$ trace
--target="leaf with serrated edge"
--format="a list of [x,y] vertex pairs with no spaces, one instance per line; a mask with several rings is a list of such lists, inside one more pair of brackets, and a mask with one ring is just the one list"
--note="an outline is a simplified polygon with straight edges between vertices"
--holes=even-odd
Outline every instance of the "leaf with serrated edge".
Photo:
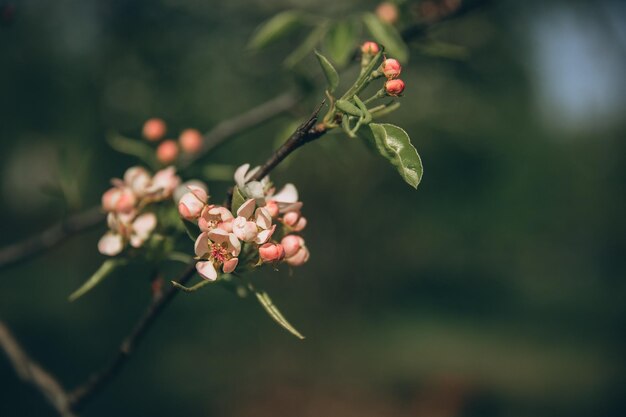
[[262,291],[256,291],[255,289],[255,294],[259,302],[270,316],[271,318],[288,331],[295,336],[300,339],[306,338],[294,328],[284,317],[273,303],[269,296],[266,292]]
[[89,291],[109,275],[117,268],[127,263],[127,260],[117,259],[110,259],[103,262],[99,269],[78,289],[69,296],[69,301],[74,301]]
[[292,30],[298,27],[302,20],[301,14],[293,10],[289,10],[278,14],[261,24],[259,28],[257,29],[249,43],[249,48],[254,49],[260,49],[267,46],[281,38],[286,36],[292,32]]
[[322,68],[328,83],[328,91],[332,93],[337,87],[339,83],[339,76],[336,70],[327,58],[325,57],[317,51],[315,51],[316,56]]
[[371,13],[365,13],[363,16],[363,21],[375,40],[384,45],[386,51],[389,55],[406,64],[409,55],[408,48],[396,28],[382,21],[375,15]]
[[410,185],[416,189],[419,184],[423,174],[423,169],[420,157],[415,148],[411,143],[408,135],[403,129],[391,124],[382,124],[370,123],[369,125],[373,134],[377,146],[381,155],[390,161],[396,168],[405,181]]

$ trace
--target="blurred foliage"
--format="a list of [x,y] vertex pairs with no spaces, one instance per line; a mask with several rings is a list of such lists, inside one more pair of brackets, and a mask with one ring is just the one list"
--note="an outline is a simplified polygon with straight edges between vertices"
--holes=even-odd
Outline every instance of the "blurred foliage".
[[[561,108],[543,106],[536,51],[548,38],[549,32],[535,32],[538,16],[554,16],[557,23],[569,16],[582,16],[603,43],[594,50],[617,51],[614,60],[597,63],[624,69],[624,48],[614,47],[619,41],[604,7],[613,2],[504,2],[436,28],[432,40],[461,47],[464,54],[428,54],[427,43],[410,44],[411,58],[402,75],[407,84],[403,106],[386,120],[405,128],[422,157],[426,172],[417,192],[398,180],[396,171],[356,140],[334,133],[301,149],[272,175],[277,183],[292,181],[299,187],[309,225],[306,235],[312,261],[291,277],[287,270],[256,277],[308,339],[300,341],[275,326],[251,296],[244,302],[217,287],[178,298],[156,325],[122,374],[85,411],[84,416],[284,416],[616,416],[624,414],[624,263],[626,224],[624,216],[624,121],[621,116],[599,124],[557,123]],[[0,94],[3,245],[40,231],[68,209],[96,204],[110,177],[118,176],[135,160],[112,151],[105,141],[110,129],[137,138],[145,118],[163,116],[174,133],[189,126],[206,129],[297,84],[310,68],[320,73],[312,53],[303,58],[304,69],[295,77],[280,64],[306,34],[297,33],[257,53],[245,48],[258,25],[280,11],[296,7],[310,13],[334,16],[375,10],[376,2],[236,1],[218,3],[189,0],[110,2],[66,0],[58,2],[12,2],[11,14],[4,7],[0,27]],[[95,290],[70,305],[66,298],[103,262],[95,247],[104,227],[71,240],[27,264],[0,272],[0,317],[9,323],[30,354],[71,388],[106,361],[150,299],[149,272],[132,267],[107,279]],[[268,156],[277,136],[323,97],[323,86],[289,114],[240,136],[206,160],[207,164],[261,163]],[[5,359],[0,360],[0,416],[54,415],[37,393],[18,381]],[[77,172],[71,208],[40,190],[49,185],[68,184],[65,172]],[[222,196],[228,184],[214,182],[210,194]],[[174,279],[181,265],[172,263],[163,278]],[[421,10],[418,4],[407,2],[411,19]],[[612,80],[613,91],[623,91],[623,77]],[[625,111],[623,99],[611,108],[621,115]]]

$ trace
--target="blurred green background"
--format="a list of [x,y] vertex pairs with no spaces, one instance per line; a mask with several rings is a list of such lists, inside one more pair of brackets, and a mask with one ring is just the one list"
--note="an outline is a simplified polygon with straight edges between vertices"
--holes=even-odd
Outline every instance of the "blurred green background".
[[[626,6],[620,1],[502,2],[437,27],[432,36],[468,49],[454,59],[428,54],[415,42],[403,73],[407,88],[401,109],[386,119],[407,129],[423,159],[426,174],[417,192],[406,185],[383,159],[342,135],[329,135],[297,152],[271,176],[278,184],[293,180],[299,188],[309,226],[305,233],[312,260],[294,273],[266,271],[258,277],[291,322],[308,337],[300,342],[274,324],[253,299],[239,299],[218,287],[178,297],[148,335],[122,373],[81,413],[86,416],[419,416],[624,416],[625,229]],[[206,131],[219,122],[293,87],[302,74],[319,74],[312,57],[297,78],[280,64],[297,43],[298,35],[257,54],[244,48],[256,25],[281,10],[295,7],[330,16],[375,9],[375,1],[317,1],[241,0],[210,2],[197,0],[125,1],[65,0],[51,2],[3,0],[0,30],[1,245],[35,234],[59,219],[68,205],[41,190],[69,176],[70,209],[94,206],[111,179],[136,161],[111,151],[104,138],[111,129],[137,138],[144,119],[163,116],[174,133],[191,126]],[[104,260],[95,248],[104,224],[24,264],[0,271],[0,318],[8,323],[29,353],[71,388],[108,360],[150,299],[147,271],[137,268],[113,276],[72,305],[66,299]],[[236,138],[204,161],[208,164],[262,163],[293,121],[308,114],[323,95],[321,85],[292,112]],[[0,416],[54,416],[38,392],[20,382],[3,356],[0,360]],[[228,184],[216,182],[209,185],[219,201]],[[173,264],[165,276],[173,280],[181,266]]]

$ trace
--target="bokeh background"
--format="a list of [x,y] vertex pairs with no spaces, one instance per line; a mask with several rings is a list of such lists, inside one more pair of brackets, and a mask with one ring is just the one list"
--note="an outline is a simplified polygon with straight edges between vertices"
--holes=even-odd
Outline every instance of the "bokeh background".
[[[425,174],[417,192],[402,182],[390,165],[356,141],[332,134],[301,149],[272,175],[277,183],[292,181],[298,185],[309,222],[305,236],[313,257],[291,277],[287,270],[257,276],[290,321],[308,337],[300,342],[273,323],[252,298],[240,299],[218,287],[177,298],[145,339],[124,371],[81,413],[86,416],[421,416],[617,416],[626,414],[624,391],[625,248],[626,6],[617,1],[501,1],[438,27],[432,36],[464,48],[442,57],[413,44],[403,75],[408,87],[400,110],[387,119],[407,129],[424,162]],[[298,35],[257,54],[245,48],[257,24],[281,10],[294,7],[333,17],[376,8],[373,1],[201,0],[121,1],[70,0],[50,1],[0,1],[0,166],[2,246],[39,232],[69,211],[94,206],[111,178],[137,161],[110,150],[104,138],[111,129],[137,138],[144,119],[162,116],[174,132],[190,126],[206,131],[219,122],[294,87],[299,77],[281,67],[282,58],[297,45]],[[147,271],[137,268],[114,275],[75,304],[66,299],[103,261],[95,246],[104,224],[24,264],[0,271],[0,318],[8,323],[28,352],[70,388],[107,361],[150,299]],[[308,114],[322,95],[321,85],[290,113],[241,135],[203,161],[207,164],[262,163],[295,120]],[[38,392],[20,382],[3,356],[0,360],[0,416],[54,416]],[[212,194],[220,198],[228,183],[211,182]],[[165,277],[174,278],[181,266],[169,264]],[[60,182],[65,188],[65,202],[53,195]],[[301,73],[317,73],[312,59]]]

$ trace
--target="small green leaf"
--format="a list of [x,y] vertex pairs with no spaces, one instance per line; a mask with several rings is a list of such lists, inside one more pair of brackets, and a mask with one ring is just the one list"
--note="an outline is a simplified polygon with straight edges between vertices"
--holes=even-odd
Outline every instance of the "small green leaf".
[[394,102],[386,105],[382,105],[376,108],[370,110],[371,113],[374,118],[380,118],[385,116],[391,113],[399,108],[401,104],[400,102]]
[[410,185],[416,189],[419,184],[423,174],[423,169],[420,157],[412,144],[408,135],[404,130],[394,125],[370,123],[370,127],[380,154],[391,162],[396,168],[404,180]]
[[341,100],[337,100],[335,104],[338,109],[345,113],[355,116],[359,117],[363,116],[363,114],[360,109],[351,103],[349,101],[340,99]]
[[246,200],[246,199],[237,186],[234,186],[233,191],[233,195],[231,205],[231,211],[232,213],[236,213],[239,208]]
[[302,15],[294,10],[289,10],[280,13],[271,18],[259,26],[249,43],[249,48],[257,50],[263,48],[280,39],[287,36],[295,29],[302,25]]
[[104,261],[98,270],[77,290],[69,296],[69,301],[74,301],[86,293],[108,276],[116,269],[122,266],[127,264],[127,261],[123,259],[111,259]]
[[363,115],[363,119],[359,121],[363,124],[369,124],[372,120],[372,116],[367,108],[367,107],[357,95],[354,95],[353,98],[355,102],[355,103],[361,111]]
[[156,153],[154,149],[146,143],[139,140],[127,138],[118,134],[113,133],[108,136],[107,140],[110,146],[117,151],[129,155],[134,156],[138,158],[148,165],[153,168],[157,166]]
[[328,29],[328,24],[320,24],[314,29],[313,29],[300,45],[285,59],[284,63],[287,68],[291,68],[293,67],[315,49],[316,45],[323,39]]
[[259,302],[270,316],[271,318],[288,331],[295,336],[300,339],[304,339],[304,336],[295,329],[284,317],[278,309],[273,303],[268,294],[264,291],[254,290],[256,297]]
[[353,54],[356,48],[358,31],[354,21],[350,20],[343,20],[334,24],[329,30],[324,43],[325,49],[329,55],[340,67],[344,67],[348,62],[350,58]]
[[409,54],[408,47],[395,27],[387,23],[383,22],[375,15],[371,13],[365,13],[363,16],[363,21],[375,40],[382,44],[385,48],[389,55],[403,63],[407,62]]
[[339,83],[339,76],[337,72],[329,60],[322,55],[317,51],[315,51],[318,60],[327,80],[328,86],[328,91],[332,93],[337,87]]

